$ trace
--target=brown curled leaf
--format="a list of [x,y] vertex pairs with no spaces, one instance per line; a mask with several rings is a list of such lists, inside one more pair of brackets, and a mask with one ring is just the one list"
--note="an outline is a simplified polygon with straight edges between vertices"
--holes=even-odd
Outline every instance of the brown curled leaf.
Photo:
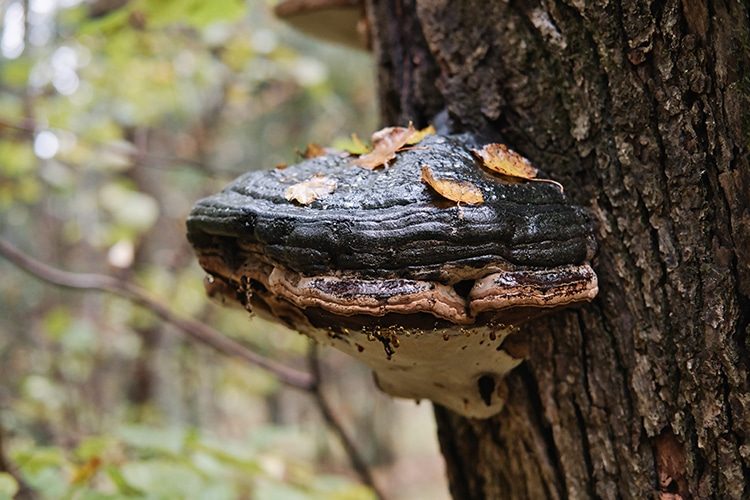
[[315,175],[311,179],[292,185],[286,189],[284,195],[287,200],[291,201],[295,201],[303,205],[307,205],[320,198],[330,194],[336,189],[337,185],[335,180],[325,176],[319,175]]
[[481,150],[472,149],[472,152],[482,159],[484,166],[498,174],[526,179],[535,179],[538,173],[538,169],[533,166],[530,161],[501,143],[493,143],[485,145]]
[[431,168],[427,165],[421,166],[421,180],[429,186],[436,192],[445,198],[458,203],[475,204],[480,204],[484,202],[483,194],[479,188],[470,182],[453,180],[454,179],[439,179],[435,177]]
[[388,162],[395,158],[396,153],[404,147],[409,139],[416,132],[411,122],[408,127],[387,127],[376,132],[372,136],[373,147],[372,151],[359,157],[352,162],[356,165],[371,170],[386,166]]
[[309,143],[304,151],[302,155],[305,159],[309,159],[325,155],[327,153],[325,148],[315,143]]
[[422,129],[414,132],[408,139],[406,143],[408,145],[413,145],[417,144],[422,141],[425,137],[436,134],[436,130],[433,125],[429,125],[429,126]]

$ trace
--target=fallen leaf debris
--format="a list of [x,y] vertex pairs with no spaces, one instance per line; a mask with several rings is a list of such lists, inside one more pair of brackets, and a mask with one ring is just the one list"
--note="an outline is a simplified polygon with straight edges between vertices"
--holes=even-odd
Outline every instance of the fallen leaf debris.
[[457,203],[464,203],[472,205],[480,204],[484,202],[484,198],[480,189],[470,182],[454,180],[455,179],[440,178],[436,177],[431,168],[427,165],[421,166],[421,180],[429,186],[436,192],[443,197]]
[[315,143],[309,143],[304,151],[302,155],[305,159],[309,159],[325,155],[327,153],[326,149],[319,145]]
[[501,143],[491,143],[486,145],[480,150],[472,148],[472,152],[481,160],[484,167],[498,174],[509,177],[527,180],[534,182],[541,182],[553,184],[563,191],[563,186],[554,180],[537,178],[539,170],[531,164],[529,160]]
[[427,136],[436,134],[436,128],[432,125],[428,125],[430,126],[424,128],[420,130],[415,131],[407,140],[406,144],[413,145],[417,144],[427,137]]
[[361,156],[352,162],[356,165],[371,170],[387,166],[388,162],[392,160],[396,157],[396,153],[406,145],[409,139],[416,131],[411,123],[406,127],[387,127],[376,132],[372,136],[373,149],[368,153]]
[[485,167],[499,174],[513,177],[517,177],[525,179],[534,179],[538,174],[538,169],[533,166],[530,161],[503,144],[497,143],[492,143],[484,146],[481,150],[473,149],[472,151],[482,160]]
[[308,205],[318,199],[328,195],[334,192],[337,186],[337,182],[329,177],[321,175],[316,175],[305,181],[294,184],[286,189],[284,195],[288,201],[294,201],[304,205]]

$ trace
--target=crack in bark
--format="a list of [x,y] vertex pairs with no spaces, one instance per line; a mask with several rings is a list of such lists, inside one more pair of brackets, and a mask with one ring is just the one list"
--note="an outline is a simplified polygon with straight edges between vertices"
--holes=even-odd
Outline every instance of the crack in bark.
[[596,476],[590,453],[590,449],[591,445],[588,438],[587,430],[587,426],[578,403],[573,399],[571,402],[574,409],[576,421],[578,428],[578,432],[582,441],[583,458],[586,465],[588,476],[586,483],[587,492],[589,498],[596,498],[595,491],[596,489],[594,485]]
[[528,401],[531,407],[531,411],[529,417],[537,419],[532,426],[533,429],[537,429],[544,443],[546,456],[547,456],[558,487],[555,492],[562,498],[567,498],[565,485],[566,485],[565,477],[558,449],[555,443],[553,431],[549,423],[543,419],[545,412],[540,396],[539,398],[540,390],[536,378],[529,367],[525,363],[516,369],[517,375],[523,382],[524,386],[528,388]]

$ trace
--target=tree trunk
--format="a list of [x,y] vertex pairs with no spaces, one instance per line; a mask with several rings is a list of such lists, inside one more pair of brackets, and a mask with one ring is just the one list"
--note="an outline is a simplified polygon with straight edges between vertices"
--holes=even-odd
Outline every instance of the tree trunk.
[[563,184],[573,201],[590,209],[600,247],[594,264],[600,280],[600,295],[590,306],[553,315],[524,327],[529,359],[509,377],[509,399],[503,413],[489,420],[470,420],[437,407],[435,413],[454,498],[750,498],[750,171],[748,156],[750,117],[750,7],[741,0],[706,2],[698,0],[585,2],[581,0],[530,2],[467,0],[368,0],[368,14],[379,71],[381,105],[384,122],[425,124],[438,110],[447,109],[457,129],[493,132]]

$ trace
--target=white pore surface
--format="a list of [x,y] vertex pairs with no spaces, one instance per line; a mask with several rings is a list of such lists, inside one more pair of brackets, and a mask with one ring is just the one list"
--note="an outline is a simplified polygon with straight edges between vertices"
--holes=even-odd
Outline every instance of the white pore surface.
[[[418,400],[428,399],[466,417],[487,418],[501,411],[505,398],[503,377],[523,360],[515,359],[499,348],[511,329],[499,329],[486,326],[433,331],[411,334],[403,332],[392,335],[398,339],[398,344],[389,360],[381,341],[371,335],[351,329],[346,335],[332,337],[328,330],[311,328],[304,332],[324,345],[330,345],[362,361],[374,370],[378,386],[385,392],[394,396]],[[478,380],[485,375],[494,376],[495,388],[487,404],[480,394]]]

